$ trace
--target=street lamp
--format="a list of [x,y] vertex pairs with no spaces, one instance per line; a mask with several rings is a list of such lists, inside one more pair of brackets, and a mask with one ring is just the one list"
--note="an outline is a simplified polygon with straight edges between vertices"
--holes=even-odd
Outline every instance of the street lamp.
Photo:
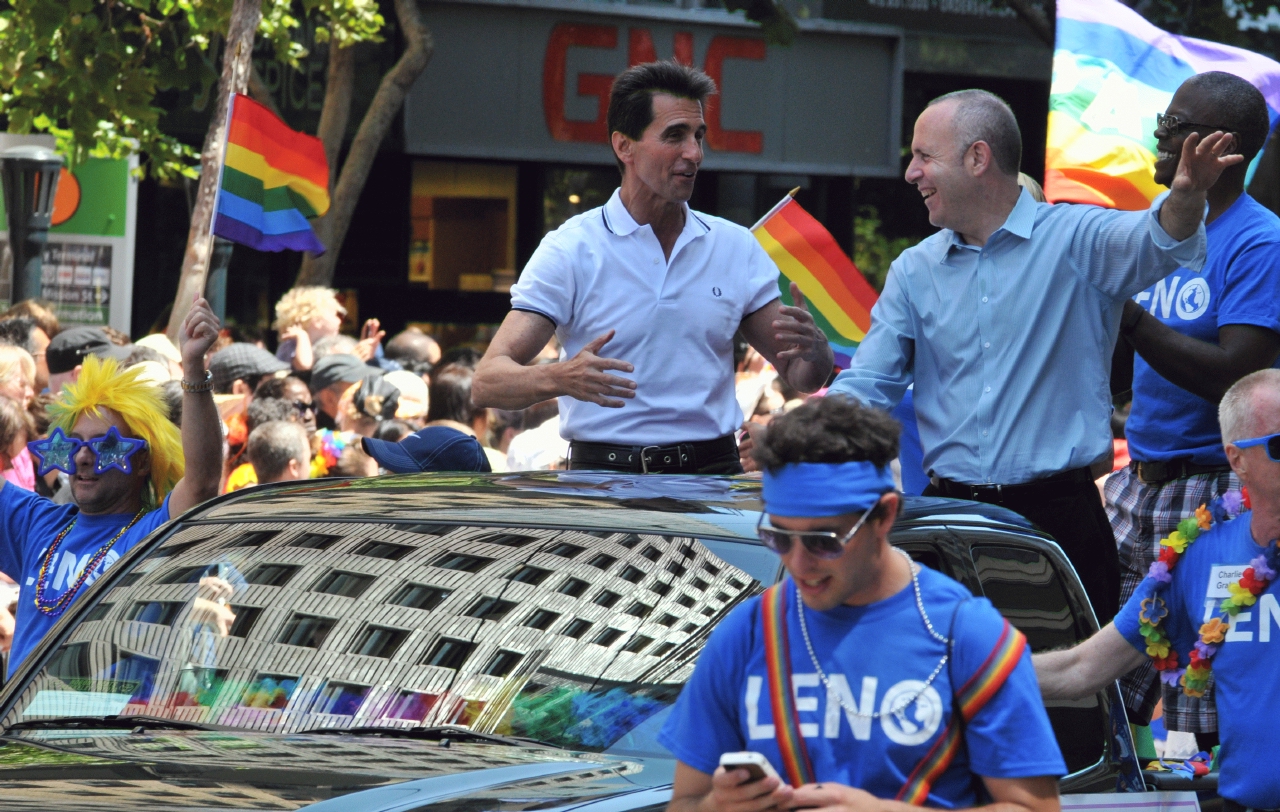
[[3,177],[4,200],[8,219],[10,249],[13,259],[10,300],[14,303],[30,298],[39,298],[42,291],[42,268],[43,250],[48,236],[59,176],[63,163],[62,158],[47,148],[33,145],[11,147],[0,154],[0,171]]

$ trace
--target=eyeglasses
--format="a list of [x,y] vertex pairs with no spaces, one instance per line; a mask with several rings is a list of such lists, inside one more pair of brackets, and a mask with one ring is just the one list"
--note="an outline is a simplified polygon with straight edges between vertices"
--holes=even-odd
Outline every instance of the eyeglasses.
[[55,428],[51,434],[45,439],[28,443],[28,448],[39,460],[37,475],[43,476],[54,470],[60,470],[68,474],[76,474],[75,457],[82,448],[88,446],[95,458],[94,473],[101,475],[114,467],[127,475],[132,473],[131,457],[148,446],[145,440],[123,437],[113,425],[105,435],[83,440],[65,435],[60,428]]
[[1206,124],[1184,121],[1173,115],[1158,113],[1156,117],[1157,129],[1164,129],[1175,136],[1185,129],[1203,128],[1217,131],[1230,132],[1229,128]]
[[786,555],[797,540],[802,543],[808,553],[819,559],[830,560],[840,557],[848,543],[863,525],[875,505],[864,512],[857,522],[848,532],[841,536],[829,531],[794,531],[775,528],[768,524],[763,513],[757,527],[758,535],[764,545],[779,555]]
[[310,412],[314,412],[314,404],[310,402],[305,402],[298,400],[300,401],[293,401],[292,404],[296,411],[300,414],[304,415]]
[[1255,438],[1238,440],[1231,443],[1230,444],[1242,449],[1261,445],[1265,445],[1266,449],[1267,455],[1272,461],[1280,462],[1280,434],[1273,434],[1271,435]]

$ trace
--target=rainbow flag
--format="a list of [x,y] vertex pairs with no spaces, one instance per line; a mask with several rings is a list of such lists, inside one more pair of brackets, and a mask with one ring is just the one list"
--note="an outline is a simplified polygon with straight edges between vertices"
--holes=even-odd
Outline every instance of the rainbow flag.
[[827,230],[793,199],[794,191],[785,197],[750,230],[782,272],[779,281],[783,303],[793,304],[788,283],[795,282],[803,295],[817,324],[827,336],[835,355],[835,366],[848,369],[853,353],[870,328],[870,311],[879,296]]
[[[1051,202],[1080,202],[1127,210],[1145,209],[1165,189],[1152,181],[1156,153],[1155,116],[1164,111],[1178,86],[1191,75],[1212,70],[1233,73],[1255,84],[1266,98],[1273,128],[1280,117],[1280,63],[1244,49],[1166,33],[1117,0],[1058,0],[1056,34],[1046,155],[1045,194]],[[1257,166],[1256,158],[1249,171],[1249,180]]]
[[262,251],[296,250],[322,254],[325,248],[313,231],[308,219],[323,215],[330,206],[328,187],[330,174],[321,139],[291,130],[267,108],[245,95],[234,93],[231,102],[225,155],[215,205],[213,234]]

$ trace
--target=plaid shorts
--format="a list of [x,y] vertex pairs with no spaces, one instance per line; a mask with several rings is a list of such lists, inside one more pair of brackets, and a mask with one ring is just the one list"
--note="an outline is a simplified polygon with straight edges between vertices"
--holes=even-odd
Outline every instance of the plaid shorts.
[[[1239,490],[1240,482],[1233,472],[1199,474],[1158,485],[1145,485],[1131,468],[1126,467],[1110,475],[1104,485],[1106,511],[1116,538],[1121,569],[1121,605],[1128,601],[1159,554],[1159,540],[1174,530],[1178,522],[1192,514],[1195,509],[1229,490]],[[1164,723],[1167,729],[1195,733],[1208,733],[1218,731],[1212,680],[1204,698],[1187,697],[1179,686],[1167,686],[1160,683],[1152,664],[1148,661],[1120,680],[1120,687],[1131,722],[1148,725],[1157,699],[1164,698]]]

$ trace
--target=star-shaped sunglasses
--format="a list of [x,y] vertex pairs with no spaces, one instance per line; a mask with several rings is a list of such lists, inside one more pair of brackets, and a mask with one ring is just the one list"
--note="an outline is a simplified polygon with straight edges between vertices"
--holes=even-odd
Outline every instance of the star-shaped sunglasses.
[[148,446],[145,440],[123,437],[113,425],[105,435],[84,440],[67,436],[58,427],[45,439],[28,443],[28,448],[39,460],[37,475],[43,476],[52,471],[59,470],[69,474],[76,474],[74,459],[81,447],[88,446],[95,456],[94,474],[102,474],[114,468],[126,474],[132,474],[131,456]]

